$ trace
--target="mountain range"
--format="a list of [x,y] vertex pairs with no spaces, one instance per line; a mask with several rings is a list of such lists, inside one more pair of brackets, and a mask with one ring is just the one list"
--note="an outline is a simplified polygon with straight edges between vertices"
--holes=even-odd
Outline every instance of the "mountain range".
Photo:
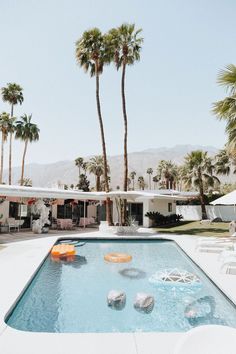
[[[149,149],[137,152],[129,153],[129,171],[136,171],[137,176],[143,176],[147,182],[147,176],[146,172],[147,168],[153,168],[155,176],[156,168],[160,160],[170,160],[177,164],[183,163],[185,155],[190,152],[198,149],[208,151],[209,155],[213,156],[218,152],[217,148],[210,146],[184,145],[177,145],[173,147],[162,147]],[[26,164],[25,169],[25,177],[30,178],[33,182],[33,186],[44,187],[55,187],[59,182],[63,184],[78,184],[78,169],[75,165],[73,160],[71,161],[67,161],[60,161],[48,164],[40,164],[34,163]],[[114,190],[118,185],[122,187],[123,171],[123,155],[118,155],[108,157],[111,173],[111,186]],[[20,177],[21,167],[14,167],[12,171],[13,175],[13,183],[17,184]],[[95,179],[93,175],[88,175],[92,187],[95,183]],[[8,171],[4,170],[4,180],[7,181]],[[83,158],[86,162],[91,156],[88,156]]]

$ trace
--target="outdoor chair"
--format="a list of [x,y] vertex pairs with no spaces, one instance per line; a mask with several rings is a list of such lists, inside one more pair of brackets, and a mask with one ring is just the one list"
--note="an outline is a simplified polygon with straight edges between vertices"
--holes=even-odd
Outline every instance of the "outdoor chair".
[[9,231],[10,234],[11,230],[11,229],[18,230],[18,232],[20,227],[20,223],[19,221],[21,220],[17,220],[14,218],[7,218],[7,224]]

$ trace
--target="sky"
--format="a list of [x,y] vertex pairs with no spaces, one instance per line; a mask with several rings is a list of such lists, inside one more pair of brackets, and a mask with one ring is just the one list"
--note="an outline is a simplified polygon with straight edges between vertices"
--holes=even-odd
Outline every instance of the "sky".
[[[220,122],[211,114],[212,103],[226,96],[224,88],[218,86],[216,82],[218,72],[228,64],[235,63],[236,51],[236,37],[235,24],[236,2],[232,0],[144,0],[86,0],[0,0],[0,88],[11,82],[16,82],[24,88],[24,103],[14,109],[17,117],[25,113],[33,115],[33,121],[40,127],[40,141],[29,146],[26,161],[37,163],[48,163],[101,153],[101,144],[95,97],[95,80],[78,67],[75,60],[75,43],[85,30],[95,27],[99,28],[104,32],[125,22],[135,23],[137,28],[143,28],[142,35],[144,39],[140,62],[127,69],[126,91],[129,135],[128,146],[129,152],[164,146],[169,147],[180,144],[210,145],[221,148],[225,143],[224,122]],[[120,90],[121,74],[112,65],[106,68],[100,80],[102,110],[104,121],[108,155],[123,154],[123,121]],[[23,143],[14,142],[13,153],[13,165],[20,165],[23,151]],[[8,105],[0,100],[0,111],[9,111]]]

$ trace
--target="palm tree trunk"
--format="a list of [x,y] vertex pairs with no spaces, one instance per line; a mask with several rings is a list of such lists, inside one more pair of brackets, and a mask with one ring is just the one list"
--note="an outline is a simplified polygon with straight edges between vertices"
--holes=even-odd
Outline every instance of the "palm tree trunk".
[[[127,147],[128,131],[128,127],[126,107],[125,88],[125,82],[126,66],[126,62],[124,62],[122,68],[122,73],[121,88],[122,102],[122,106],[124,122],[124,176],[123,185],[124,191],[127,191],[128,179],[128,158]],[[126,223],[127,215],[127,201],[125,198],[124,202],[123,215],[123,221],[124,225]]]
[[[12,132],[10,132],[9,147],[9,185],[11,185],[12,179],[12,134],[13,136]],[[12,103],[11,108],[11,119],[13,116],[14,105]]]
[[2,185],[3,181],[3,164],[4,160],[3,162],[4,156],[4,136],[2,131],[2,135],[1,148],[1,165],[0,178],[0,182]]
[[9,185],[11,185],[12,179],[12,134],[13,136],[12,132],[10,132],[9,147]]
[[126,67],[126,63],[124,63],[122,69],[123,67],[122,74],[121,88],[122,100],[122,104],[124,123],[124,182],[123,180],[124,191],[127,191],[128,173],[128,163],[127,144],[128,131],[127,116],[126,108],[125,89],[125,77]]
[[[108,174],[107,161],[106,146],[105,141],[105,137],[103,123],[101,111],[100,101],[99,92],[99,79],[98,66],[98,62],[95,63],[96,77],[96,97],[97,109],[99,121],[101,136],[102,144],[103,156],[104,168],[105,188],[105,192],[109,192]],[[105,200],[107,201],[106,206],[106,219],[109,225],[112,225],[111,203],[111,202],[109,197]]]
[[28,140],[26,140],[25,143],[24,151],[23,154],[22,163],[21,178],[20,183],[21,187],[23,185],[24,175],[24,174],[25,158],[28,144]]
[[204,193],[202,177],[200,173],[198,174],[199,182],[199,187],[200,199],[202,215],[202,219],[206,219],[207,217],[206,208],[204,198]]
[[100,176],[96,175],[96,191],[100,191]]

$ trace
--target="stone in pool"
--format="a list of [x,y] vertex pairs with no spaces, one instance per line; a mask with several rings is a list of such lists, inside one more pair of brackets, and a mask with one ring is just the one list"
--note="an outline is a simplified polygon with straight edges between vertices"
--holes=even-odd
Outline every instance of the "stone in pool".
[[117,310],[121,310],[125,307],[126,301],[126,295],[123,291],[115,290],[111,290],[108,294],[107,298],[107,302],[108,306],[112,308],[113,309]]
[[144,313],[151,313],[154,307],[154,298],[152,295],[144,293],[137,293],[134,302],[134,308],[138,311]]

